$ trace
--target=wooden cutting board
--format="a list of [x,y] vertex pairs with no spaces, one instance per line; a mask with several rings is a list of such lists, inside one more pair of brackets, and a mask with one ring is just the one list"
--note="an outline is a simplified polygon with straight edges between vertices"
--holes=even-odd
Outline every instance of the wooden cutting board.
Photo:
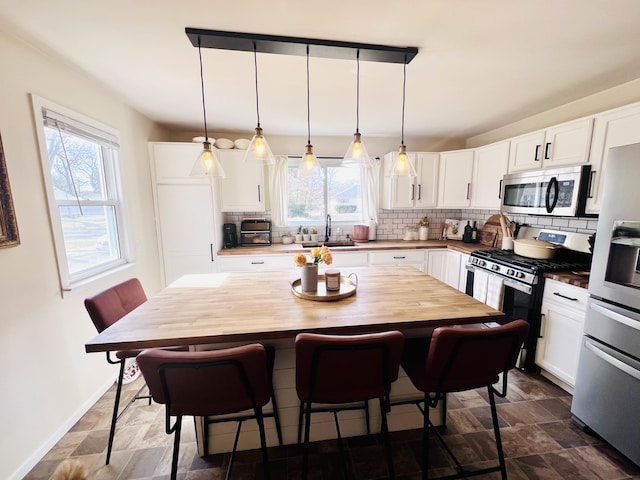
[[[485,223],[481,230],[483,232],[487,232],[481,234],[480,239],[480,243],[484,245],[492,246],[498,248],[502,248],[502,239],[503,235],[500,222],[500,214],[495,214],[490,217]],[[492,235],[493,237],[493,244],[491,245],[482,241],[483,235],[487,243]],[[508,226],[510,221],[507,217],[503,215],[505,220]]]

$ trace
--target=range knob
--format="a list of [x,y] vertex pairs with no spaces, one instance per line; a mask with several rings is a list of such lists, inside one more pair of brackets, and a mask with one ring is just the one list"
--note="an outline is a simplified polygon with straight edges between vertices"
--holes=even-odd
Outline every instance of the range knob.
[[486,261],[482,260],[480,260],[479,263],[480,266],[485,267],[486,265]]
[[522,272],[516,272],[516,278],[524,278],[525,276],[526,275]]
[[500,266],[495,264],[491,266],[491,270],[494,271],[498,271],[500,270]]
[[514,276],[515,272],[513,269],[508,269],[506,272],[506,274],[510,276]]

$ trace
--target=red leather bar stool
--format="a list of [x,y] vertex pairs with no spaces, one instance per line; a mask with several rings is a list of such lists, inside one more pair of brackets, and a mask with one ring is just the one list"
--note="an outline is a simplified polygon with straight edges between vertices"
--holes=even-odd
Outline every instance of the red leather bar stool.
[[[242,422],[248,419],[256,419],[258,424],[265,479],[270,479],[270,474],[265,433],[263,407],[274,399],[267,349],[261,344],[252,344],[243,346],[202,352],[177,352],[161,350],[146,350],[139,355],[137,360],[154,401],[165,405],[165,421],[167,434],[175,433],[171,475],[172,480],[176,480],[182,419],[184,415],[205,417],[234,414],[252,410],[254,414],[246,414],[233,417],[225,417],[219,421],[239,421],[226,478],[230,477]],[[208,450],[208,428],[204,429],[205,451]],[[277,408],[274,402],[274,414],[277,420]],[[175,422],[171,426],[171,417],[176,417]],[[279,431],[279,419],[276,424]]]
[[[302,424],[304,419],[304,438],[302,478],[306,479],[308,467],[308,453],[310,437],[311,414],[317,412],[333,412],[340,449],[343,456],[346,474],[347,463],[341,436],[337,413],[343,410],[366,409],[368,400],[378,398],[380,405],[382,424],[381,430],[385,439],[389,474],[389,478],[394,478],[393,462],[386,415],[389,409],[389,395],[391,383],[397,379],[404,340],[403,333],[396,331],[382,333],[344,336],[312,334],[303,333],[298,335],[295,340],[296,356],[296,390],[300,402],[298,440],[300,441]],[[313,403],[326,405],[313,407]]]
[[[84,304],[89,315],[99,333],[115,323],[140,305],[148,300],[140,281],[135,277],[85,299]],[[118,412],[126,360],[137,357],[142,350],[121,350],[115,352],[115,359],[111,357],[112,352],[106,353],[108,363],[120,366],[107,449],[106,464],[109,464],[115,432],[116,424],[132,403],[139,399],[148,399],[150,405],[151,399],[150,395],[140,395],[145,386],[143,385],[131,399],[120,413]]]
[[[494,394],[500,397],[506,396],[507,382],[507,372],[514,367],[521,347],[529,329],[529,324],[522,319],[494,328],[467,328],[443,327],[435,329],[430,342],[419,343],[407,342],[401,364],[414,386],[424,394],[424,398],[414,402],[399,402],[393,404],[416,403],[424,414],[422,465],[423,479],[427,479],[428,462],[428,445],[429,427],[433,431],[457,466],[460,473],[441,478],[463,478],[500,471],[503,480],[507,478]],[[474,389],[486,386],[488,392],[499,465],[479,470],[467,471],[463,467],[430,421],[428,413],[429,407],[436,407],[440,401],[444,401],[447,393]],[[502,387],[500,392],[493,385],[499,382],[502,373]],[[424,408],[420,408],[420,403],[424,403]]]

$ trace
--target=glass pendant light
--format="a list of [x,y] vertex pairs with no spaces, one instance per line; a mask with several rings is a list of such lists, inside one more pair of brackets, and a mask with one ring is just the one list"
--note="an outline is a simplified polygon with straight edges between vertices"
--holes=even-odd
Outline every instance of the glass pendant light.
[[203,70],[201,52],[200,39],[198,39],[198,48],[200,67],[201,88],[204,124],[205,140],[203,143],[203,149],[196,160],[189,176],[210,176],[222,178],[226,177],[224,170],[216,155],[211,143],[208,138],[204,90]]
[[352,166],[362,168],[367,168],[371,167],[371,162],[364,144],[361,140],[361,135],[359,132],[359,94],[360,90],[359,86],[360,72],[360,65],[359,61],[360,51],[358,48],[356,57],[357,63],[357,79],[356,112],[356,132],[354,133],[354,137],[343,159],[342,165],[348,167]]
[[254,62],[255,82],[256,102],[257,124],[254,135],[247,151],[244,157],[244,162],[251,161],[256,161],[261,162],[267,165],[275,165],[275,158],[270,148],[266,139],[263,134],[263,131],[260,125],[259,107],[258,86],[257,59],[257,54],[256,43],[253,41],[254,51]]
[[309,47],[307,44],[306,51],[307,96],[307,115],[308,137],[307,144],[305,148],[305,154],[304,154],[296,175],[299,177],[309,175],[313,172],[317,164],[316,158],[313,152],[313,147],[310,140],[310,99],[309,66]]
[[390,173],[392,177],[405,176],[412,177],[416,177],[417,175],[415,168],[407,156],[406,151],[406,147],[404,143],[404,131],[405,109],[406,81],[406,55],[405,57],[405,61],[403,65],[403,82],[402,105],[402,118],[401,139],[401,143],[398,154],[393,163]]

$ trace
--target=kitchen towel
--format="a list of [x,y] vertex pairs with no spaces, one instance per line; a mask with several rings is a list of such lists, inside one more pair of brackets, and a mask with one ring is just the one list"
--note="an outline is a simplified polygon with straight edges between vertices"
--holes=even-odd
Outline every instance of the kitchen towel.
[[502,307],[504,294],[504,283],[503,278],[496,275],[489,275],[487,289],[486,304],[494,309],[502,311]]
[[474,272],[473,289],[473,298],[482,302],[482,303],[486,303],[488,287],[489,273],[476,269]]

